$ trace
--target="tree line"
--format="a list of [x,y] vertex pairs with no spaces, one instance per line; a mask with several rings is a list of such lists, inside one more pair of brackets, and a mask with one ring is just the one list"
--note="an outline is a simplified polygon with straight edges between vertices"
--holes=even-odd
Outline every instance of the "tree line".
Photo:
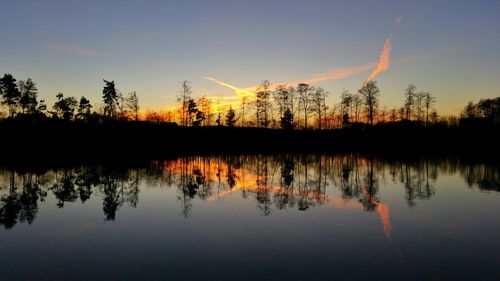
[[79,100],[72,96],[66,96],[62,93],[57,93],[55,102],[50,109],[49,109],[44,99],[39,99],[36,84],[31,78],[17,81],[12,75],[7,73],[0,80],[0,104],[7,108],[7,118],[30,118],[34,119],[49,118],[59,119],[68,121],[89,120],[99,120],[103,119],[114,120],[139,120],[139,102],[137,93],[135,91],[124,95],[116,89],[115,81],[102,80],[105,84],[102,91],[102,104],[99,108],[95,109],[90,100],[83,96]]
[[403,102],[401,107],[388,108],[379,104],[381,91],[376,81],[367,81],[354,93],[344,89],[337,103],[327,104],[329,92],[321,87],[299,82],[296,86],[280,85],[272,85],[267,79],[257,87],[253,96],[245,95],[231,105],[220,105],[220,98],[202,97],[194,98],[190,81],[182,81],[177,97],[178,104],[177,109],[164,112],[150,111],[140,113],[139,101],[136,91],[124,95],[116,89],[115,82],[104,80],[101,104],[94,105],[86,98],[65,97],[63,93],[57,93],[55,104],[49,109],[44,99],[39,99],[36,84],[31,78],[17,81],[11,74],[5,74],[0,80],[0,102],[7,110],[6,118],[53,118],[70,121],[87,120],[108,120],[137,121],[142,120],[158,123],[176,123],[181,126],[211,126],[277,128],[288,130],[297,129],[331,129],[399,122],[415,123],[426,127],[437,124],[449,126],[458,125],[462,121],[483,119],[500,124],[500,97],[492,99],[483,99],[476,103],[469,102],[459,116],[439,116],[435,106],[438,101],[430,91],[419,91],[415,85],[411,84],[403,91]]
[[[265,80],[258,86],[253,99],[243,95],[236,108],[231,105],[223,107],[213,100],[204,96],[196,99],[192,95],[191,87],[189,81],[183,81],[177,99],[180,104],[178,108],[179,123],[183,126],[233,126],[289,129],[326,129],[347,128],[355,126],[402,122],[407,123],[411,122],[425,127],[438,124],[448,126],[458,125],[460,120],[471,118],[488,120],[500,124],[500,97],[493,99],[483,99],[476,104],[470,102],[459,116],[439,116],[435,106],[437,102],[436,98],[430,91],[419,91],[415,85],[411,84],[404,90],[403,95],[404,100],[402,106],[389,109],[385,106],[381,108],[379,102],[381,91],[376,81],[366,81],[355,94],[345,89],[340,96],[340,101],[331,105],[326,104],[329,93],[321,87],[300,83],[296,86],[278,85],[272,86],[269,81]],[[176,113],[168,112],[166,121],[175,121]]]

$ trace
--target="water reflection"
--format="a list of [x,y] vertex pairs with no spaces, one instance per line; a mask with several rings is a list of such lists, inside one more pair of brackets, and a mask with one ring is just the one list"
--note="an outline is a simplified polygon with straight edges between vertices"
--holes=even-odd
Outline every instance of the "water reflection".
[[[104,220],[114,220],[123,204],[133,207],[138,206],[140,189],[155,186],[167,188],[176,188],[183,215],[187,217],[192,213],[195,205],[194,200],[215,201],[224,200],[232,196],[240,196],[245,199],[255,201],[258,209],[265,217],[276,211],[290,209],[305,211],[318,206],[348,209],[356,209],[377,214],[387,238],[391,239],[390,207],[379,194],[380,185],[395,183],[403,188],[407,205],[414,208],[420,200],[429,200],[438,192],[433,184],[440,175],[459,174],[471,188],[500,191],[500,170],[498,165],[465,162],[454,159],[439,160],[431,159],[421,159],[410,161],[388,161],[376,158],[353,155],[324,156],[314,155],[280,155],[276,156],[253,155],[247,156],[185,157],[172,161],[154,161],[148,166],[134,169],[118,168],[103,165],[85,166],[68,169],[45,170],[37,169],[0,169],[0,223],[6,229],[12,228],[18,223],[34,223],[40,204],[51,193],[56,200],[57,207],[63,208],[66,203],[79,201],[83,204],[93,196],[101,199]],[[326,190],[339,190],[335,194]]]

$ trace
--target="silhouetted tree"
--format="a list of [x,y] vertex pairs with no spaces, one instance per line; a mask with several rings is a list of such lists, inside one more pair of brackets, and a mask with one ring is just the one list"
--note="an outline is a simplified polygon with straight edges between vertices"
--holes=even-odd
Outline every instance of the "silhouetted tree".
[[290,109],[292,107],[291,103],[293,102],[292,100],[292,96],[293,88],[288,87],[285,85],[277,85],[275,90],[273,93],[273,98],[276,104],[278,109],[278,113],[280,117],[282,116],[286,109]]
[[[342,94],[341,95],[341,112],[343,123],[342,121],[343,127],[345,127],[349,126],[349,116],[351,112],[350,112],[353,105],[353,96],[348,90],[344,90]],[[343,122],[346,121],[348,122]]]
[[271,91],[270,89],[271,85],[269,81],[265,80],[258,88],[256,95],[256,99],[255,103],[256,109],[256,118],[257,126],[267,128],[270,123],[270,115],[271,103],[270,101]]
[[342,127],[345,128],[349,127],[350,123],[349,117],[348,113],[344,113],[342,116]]
[[293,129],[294,125],[293,124],[293,117],[294,117],[290,109],[291,108],[287,108],[283,114],[283,115],[281,118],[281,128],[285,130],[289,130]]
[[406,88],[405,92],[404,113],[404,119],[408,121],[411,120],[411,119],[414,114],[414,109],[417,96],[417,89],[415,85],[411,84]]
[[118,95],[117,91],[115,87],[115,83],[116,82],[112,81],[103,80],[105,84],[104,88],[103,89],[103,95],[102,95],[104,106],[104,115],[109,118],[112,119],[116,117],[116,115],[118,104]]
[[304,117],[304,129],[307,129],[307,123],[309,118],[309,114],[312,112],[311,97],[313,89],[310,85],[303,83],[301,83],[297,85],[297,87],[296,92],[299,103],[299,107]]
[[132,117],[134,121],[138,121],[139,119],[139,108],[140,110],[139,104],[139,100],[136,92],[134,91],[129,93],[126,99],[126,105],[127,109],[132,115]]
[[192,125],[197,127],[201,126],[202,122],[206,119],[204,112],[200,111],[197,111],[195,118],[193,121]]
[[116,108],[117,106],[116,118],[117,120],[126,121],[128,120],[129,111],[128,111],[126,103],[126,99],[124,95],[119,91],[117,91],[117,99]]
[[84,120],[88,120],[91,114],[91,111],[92,105],[91,105],[89,100],[83,96],[80,99],[77,111],[77,116],[76,114],[77,119]]
[[484,118],[489,119],[495,122],[500,123],[500,97],[496,97],[498,98],[490,99],[482,99],[476,104],[474,104],[475,112],[478,118]]
[[[206,126],[211,124],[212,112],[212,101],[208,98],[205,95],[197,100],[198,107],[198,111],[196,115],[197,115],[195,119],[200,120],[199,116],[200,117],[203,117],[201,121]],[[200,127],[201,123],[197,125]]]
[[316,113],[316,114],[318,118],[318,129],[322,130],[323,120],[326,113],[327,108],[326,103],[326,97],[328,96],[328,92],[326,92],[323,88],[319,87],[314,87],[311,92],[311,110]]
[[187,112],[187,125],[192,125],[194,117],[196,116],[196,114],[198,111],[196,102],[192,99],[189,99],[188,103]]
[[241,99],[240,107],[241,115],[241,126],[245,126],[245,116],[248,103],[248,98],[247,96],[243,96]]
[[180,120],[181,126],[187,126],[188,124],[188,111],[189,101],[191,100],[192,90],[191,86],[189,81],[185,80],[181,82],[181,88],[178,93],[177,100],[179,102],[181,102],[180,115]]
[[76,99],[73,97],[68,97],[64,98],[64,96],[62,93],[58,93],[56,97],[57,97],[58,100],[54,103],[53,109],[55,112],[56,117],[69,121],[69,120],[73,119],[76,108],[78,103]]
[[374,116],[378,107],[378,98],[380,91],[375,81],[372,80],[365,83],[364,85],[359,91],[363,99],[363,103],[365,112],[369,121],[370,125],[373,125]]
[[433,106],[436,101],[436,98],[429,92],[424,92],[422,93],[423,97],[423,101],[425,109],[426,119],[425,117],[426,126],[428,126],[429,122],[430,113],[431,113]]
[[355,95],[353,95],[352,106],[354,110],[354,118],[356,123],[358,123],[360,120],[360,115],[363,104],[363,100],[359,92]]
[[397,120],[397,110],[398,109],[395,108],[391,109],[389,117],[390,122],[396,122]]
[[472,118],[476,118],[477,116],[477,112],[475,104],[471,101],[464,107],[462,114],[463,117],[471,119]]
[[237,120],[235,117],[235,111],[234,111],[231,106],[230,108],[226,114],[226,126],[230,127],[234,127],[235,124]]
[[38,104],[37,111],[36,113],[43,115],[41,116],[46,116],[47,106],[44,99],[41,99]]
[[222,126],[222,117],[220,112],[218,112],[217,118],[215,122],[216,122],[217,126]]
[[10,74],[6,74],[0,79],[1,99],[1,104],[7,106],[9,111],[9,116],[12,117],[14,116],[19,105],[19,101],[21,97],[21,93],[18,88],[16,84],[16,79]]
[[20,106],[24,114],[35,114],[37,111],[38,100],[37,99],[37,90],[36,85],[30,77],[25,81],[20,80],[18,83],[18,88],[19,86],[21,96],[19,100]]

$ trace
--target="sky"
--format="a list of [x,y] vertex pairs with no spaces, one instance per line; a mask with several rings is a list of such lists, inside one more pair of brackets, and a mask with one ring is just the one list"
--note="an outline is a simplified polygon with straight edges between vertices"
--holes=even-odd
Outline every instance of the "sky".
[[500,96],[500,19],[500,1],[423,0],[415,1],[253,0],[181,0],[177,1],[127,0],[0,0],[0,74],[10,73],[20,81],[30,77],[37,83],[41,98],[52,104],[58,92],[77,97],[85,96],[93,102],[100,101],[104,79],[115,81],[119,90],[124,93],[137,91],[141,107],[156,110],[174,104],[182,80],[191,81],[194,96],[235,96],[234,91],[206,78],[211,77],[239,88],[253,87],[265,79],[275,83],[291,83],[309,81],[328,90],[330,103],[338,102],[344,88],[355,93],[377,68],[381,71],[375,76],[381,91],[380,104],[389,108],[402,106],[404,89],[412,82],[421,90],[430,91],[438,100],[436,107],[441,114],[456,114],[470,100]]

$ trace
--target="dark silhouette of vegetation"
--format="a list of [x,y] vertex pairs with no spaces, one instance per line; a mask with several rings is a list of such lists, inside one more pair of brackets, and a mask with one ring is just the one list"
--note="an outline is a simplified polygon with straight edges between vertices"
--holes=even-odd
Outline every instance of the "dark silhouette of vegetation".
[[255,103],[256,109],[256,122],[258,127],[267,128],[270,124],[270,118],[271,104],[270,100],[271,94],[271,87],[270,82],[266,80],[259,86],[257,90]]
[[181,88],[179,91],[177,99],[178,102],[181,102],[180,115],[180,125],[183,126],[187,126],[188,124],[189,107],[189,103],[192,99],[191,98],[192,93],[191,86],[189,81],[186,80],[181,83]]
[[230,108],[227,113],[226,116],[226,126],[229,127],[234,127],[236,123],[235,111],[231,108]]
[[[470,101],[459,117],[440,117],[434,108],[436,100],[430,92],[417,91],[416,86],[410,84],[404,94],[405,103],[401,108],[379,109],[380,89],[375,81],[368,81],[355,95],[346,90],[342,94],[338,105],[327,106],[326,99],[328,94],[324,89],[301,83],[295,87],[280,85],[273,88],[268,80],[258,87],[255,101],[248,100],[248,93],[242,101],[240,111],[231,105],[221,107],[219,97],[215,106],[208,97],[193,99],[190,83],[186,81],[182,82],[179,97],[181,104],[178,111],[164,113],[151,111],[140,114],[139,99],[135,91],[125,96],[117,89],[114,81],[104,80],[101,105],[95,106],[85,96],[79,99],[59,93],[51,110],[47,110],[44,100],[40,100],[35,82],[31,79],[17,81],[11,74],[5,74],[0,80],[2,106],[8,111],[7,118],[0,119],[0,132],[8,138],[0,138],[0,145],[6,149],[4,157],[14,158],[69,157],[91,157],[122,158],[137,157],[151,159],[164,155],[174,155],[190,153],[261,152],[316,152],[368,151],[418,153],[498,153],[496,147],[499,140],[498,131],[500,124],[500,98],[483,99],[476,103]],[[112,140],[113,146],[103,146],[99,139]],[[245,118],[254,109],[255,118]],[[313,126],[309,121],[316,121]],[[477,138],[484,135],[488,138]]]
[[294,128],[293,121],[293,115],[289,107],[284,111],[282,118],[281,116],[281,128],[285,130],[291,130]]
[[103,80],[105,84],[104,89],[103,87],[102,95],[104,106],[104,116],[108,117],[108,118],[112,119],[116,117],[116,115],[118,104],[118,94],[115,87],[115,83],[116,82],[112,81]]
[[21,93],[18,88],[16,84],[16,79],[10,74],[5,74],[0,80],[0,86],[2,98],[2,105],[7,106],[9,112],[9,116],[12,117],[14,116],[19,105],[19,102],[21,98]]
[[[55,203],[60,208],[79,202],[84,204],[93,197],[101,200],[104,220],[115,220],[120,209],[124,206],[137,207],[142,182],[149,187],[177,187],[182,195],[178,198],[184,215],[188,216],[194,211],[193,199],[218,200],[236,191],[241,192],[242,198],[255,200],[257,208],[264,215],[270,215],[275,211],[293,208],[303,211],[327,203],[343,202],[337,207],[360,208],[368,212],[386,212],[379,194],[380,182],[393,182],[401,187],[409,207],[416,207],[421,200],[429,200],[439,191],[433,186],[440,175],[459,174],[470,187],[486,191],[500,191],[500,167],[497,161],[451,158],[379,158],[370,155],[366,157],[348,153],[333,156],[319,155],[269,155],[185,156],[172,160],[139,163],[131,167],[113,164],[79,165],[74,168],[66,167],[62,169],[38,165],[30,167],[0,169],[0,224],[7,229],[14,227],[18,222],[31,224],[35,221],[40,203],[46,200],[48,194],[53,194]],[[327,188],[339,189],[341,197],[337,199],[327,192]]]
[[373,125],[374,120],[375,116],[378,106],[378,98],[380,91],[376,83],[376,81],[368,81],[359,91],[363,99],[363,103],[365,112],[370,125]]
[[91,114],[92,105],[91,105],[89,100],[82,96],[79,102],[77,113],[77,119],[83,120],[87,120],[90,118]]
[[53,105],[54,114],[56,117],[64,120],[69,121],[73,119],[75,110],[77,109],[78,102],[77,101],[74,97],[68,97],[64,98],[64,94],[60,93],[56,95],[57,99],[57,102]]

